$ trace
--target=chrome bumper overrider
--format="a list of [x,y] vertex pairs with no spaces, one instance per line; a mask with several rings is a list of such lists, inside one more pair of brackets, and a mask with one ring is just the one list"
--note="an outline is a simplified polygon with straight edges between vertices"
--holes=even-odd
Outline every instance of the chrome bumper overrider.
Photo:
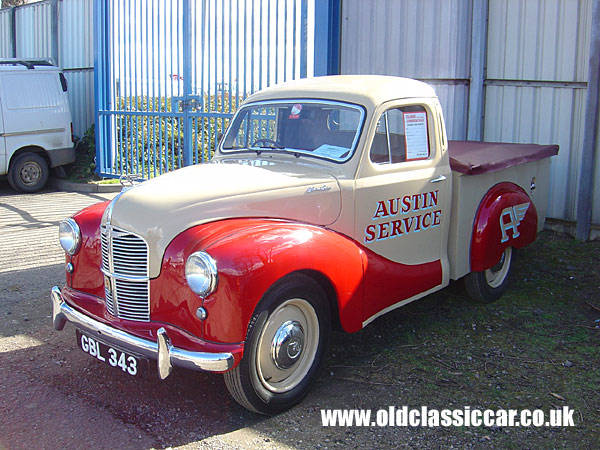
[[97,335],[105,342],[144,356],[157,360],[159,378],[164,379],[170,374],[173,366],[196,370],[221,372],[233,368],[234,358],[231,353],[219,353],[195,352],[177,348],[172,345],[165,329],[161,327],[157,333],[157,342],[143,339],[100,322],[85,315],[74,309],[65,302],[60,289],[56,286],[51,289],[53,308],[53,320],[54,328],[59,331],[63,329],[67,321],[71,322],[77,327]]

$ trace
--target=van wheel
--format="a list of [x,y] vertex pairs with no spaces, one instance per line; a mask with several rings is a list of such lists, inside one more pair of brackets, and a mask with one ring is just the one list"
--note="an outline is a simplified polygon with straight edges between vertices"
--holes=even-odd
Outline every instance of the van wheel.
[[8,181],[13,188],[21,192],[30,193],[38,191],[44,187],[48,179],[49,173],[49,169],[47,164],[43,157],[35,153],[27,152],[16,157],[11,166],[8,177]]
[[286,277],[271,288],[259,304],[250,322],[247,335],[244,356],[240,364],[224,375],[226,385],[230,393],[239,404],[252,411],[269,415],[275,414],[288,409],[300,402],[308,392],[317,378],[325,356],[330,330],[330,312],[325,294],[318,284],[308,276],[298,274]]
[[507,247],[503,253],[499,261],[492,267],[484,271],[469,273],[465,278],[465,286],[469,296],[476,300],[489,303],[499,299],[508,287],[512,270],[512,261],[516,252],[511,247]]

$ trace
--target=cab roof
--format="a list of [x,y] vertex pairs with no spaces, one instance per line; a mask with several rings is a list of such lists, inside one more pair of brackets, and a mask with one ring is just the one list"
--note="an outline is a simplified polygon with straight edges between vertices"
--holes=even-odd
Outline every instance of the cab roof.
[[387,101],[406,98],[433,98],[437,97],[433,88],[425,83],[411,79],[399,77],[375,75],[336,75],[301,79],[269,87],[250,96],[245,102],[253,102],[273,99],[296,98],[338,100],[363,105],[368,108],[373,108]]

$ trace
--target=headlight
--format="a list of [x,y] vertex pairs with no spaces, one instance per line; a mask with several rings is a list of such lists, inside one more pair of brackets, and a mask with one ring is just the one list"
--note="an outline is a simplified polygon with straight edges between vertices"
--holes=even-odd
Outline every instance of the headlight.
[[205,297],[215,291],[218,281],[217,266],[215,260],[207,253],[202,251],[198,251],[189,256],[186,263],[185,271],[187,283],[194,292],[202,297]]
[[73,255],[79,250],[81,242],[81,234],[80,229],[75,220],[70,218],[61,222],[59,226],[59,238],[60,244],[65,251],[68,255]]

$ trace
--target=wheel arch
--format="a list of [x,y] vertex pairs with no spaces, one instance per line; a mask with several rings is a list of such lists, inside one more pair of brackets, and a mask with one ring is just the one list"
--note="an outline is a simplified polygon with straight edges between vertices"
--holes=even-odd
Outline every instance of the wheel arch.
[[17,150],[11,155],[9,164],[8,168],[9,172],[12,167],[13,163],[17,157],[25,153],[35,153],[43,157],[45,161],[50,169],[50,159],[48,155],[46,150],[42,147],[34,145],[28,145],[23,147],[22,147]]
[[291,221],[264,219],[229,219],[193,227],[178,235],[169,245],[164,256],[159,277],[151,282],[152,298],[151,312],[169,322],[166,309],[159,305],[169,304],[176,309],[178,305],[189,304],[185,315],[190,317],[189,326],[195,328],[193,312],[199,305],[185,281],[184,268],[188,256],[195,251],[204,250],[214,258],[218,267],[219,281],[216,291],[204,299],[199,299],[208,314],[202,325],[202,334],[205,340],[224,343],[243,342],[253,313],[259,302],[273,285],[290,274],[299,273],[305,274],[318,283],[328,299],[333,324],[348,332],[354,332],[362,328],[363,269],[365,254],[354,241],[334,231],[322,227]]
[[536,208],[528,194],[519,186],[511,182],[502,182],[490,188],[481,201],[475,217],[472,234],[470,256],[471,272],[478,272],[487,270],[496,264],[507,247],[522,248],[534,241],[537,234],[538,216]]
[[[205,300],[205,306],[209,312],[209,319],[205,322],[204,334],[207,339],[223,342],[234,342],[241,337],[245,336],[252,313],[269,288],[290,274],[303,273],[316,281],[323,290],[328,300],[333,323],[349,333],[362,328],[363,252],[353,241],[333,231],[307,224],[284,221],[272,221],[254,229],[245,227],[233,236],[209,246],[206,251],[214,257],[219,268],[221,285],[215,294]],[[238,333],[225,333],[218,317],[230,317],[236,311],[243,313]],[[231,311],[218,313],[216,321],[210,322],[211,309],[219,310],[226,301]]]
[[306,269],[295,272],[296,273],[304,274],[314,280],[322,289],[327,299],[331,315],[331,325],[333,330],[342,331],[343,329],[340,319],[339,311],[338,298],[336,291],[330,279],[322,273],[318,271]]

